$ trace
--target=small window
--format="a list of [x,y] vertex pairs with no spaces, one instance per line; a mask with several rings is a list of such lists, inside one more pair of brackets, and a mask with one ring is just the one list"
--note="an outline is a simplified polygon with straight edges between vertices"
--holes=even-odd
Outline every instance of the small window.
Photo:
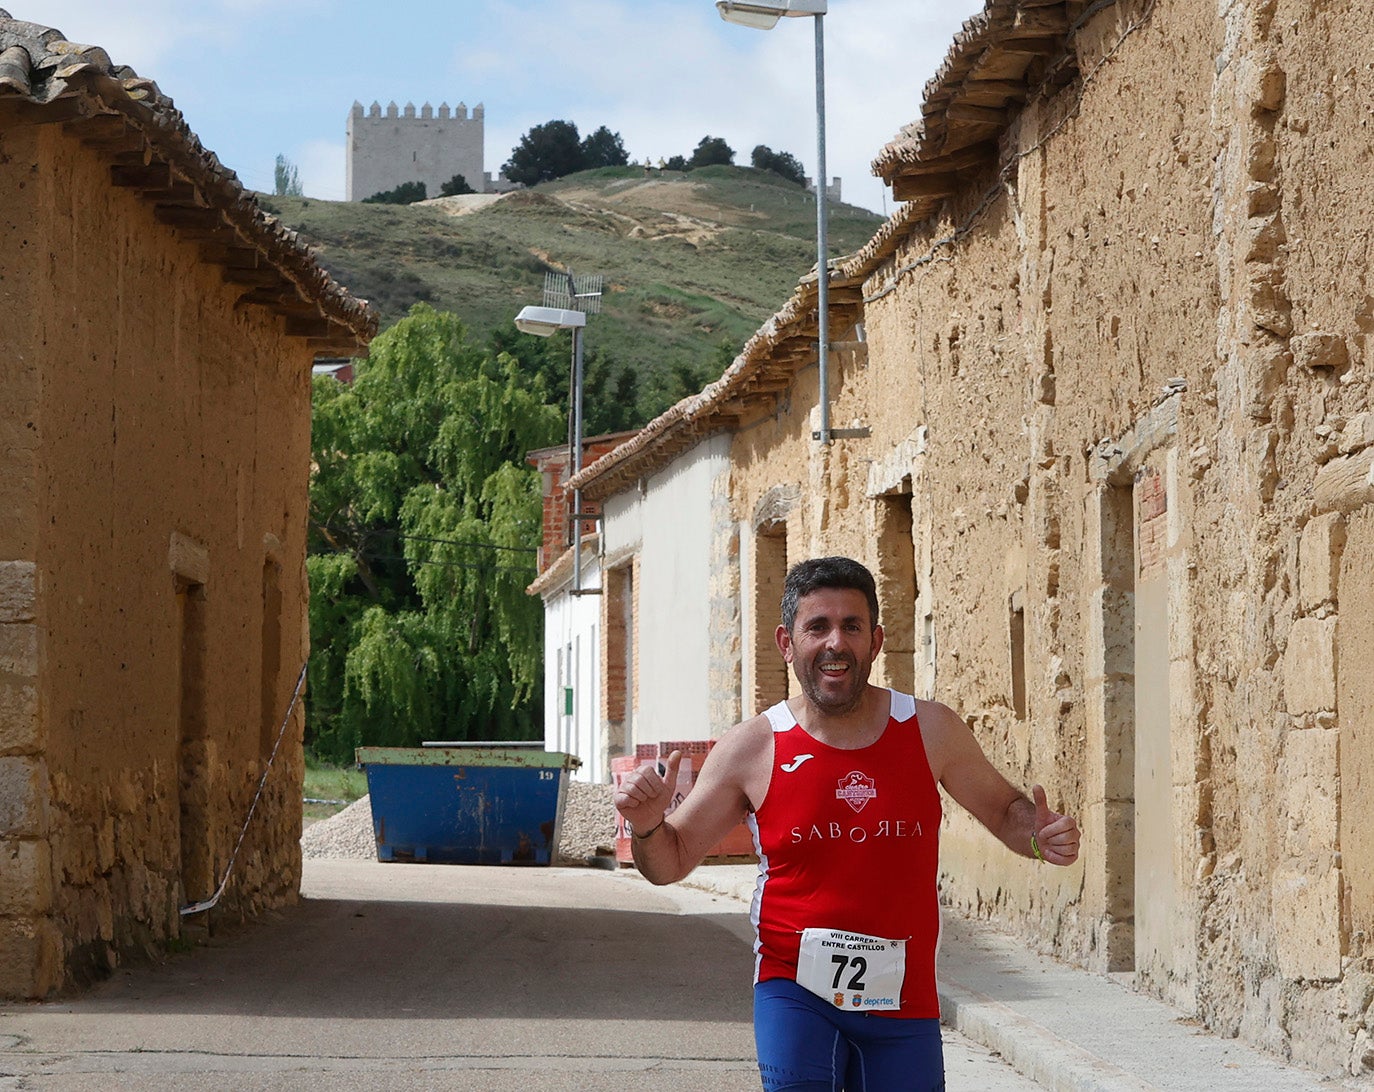
[[1027,714],[1026,701],[1026,662],[1024,616],[1021,596],[1019,592],[1011,596],[1009,603],[1009,633],[1011,684],[1011,702],[1014,713],[1018,720],[1024,720]]

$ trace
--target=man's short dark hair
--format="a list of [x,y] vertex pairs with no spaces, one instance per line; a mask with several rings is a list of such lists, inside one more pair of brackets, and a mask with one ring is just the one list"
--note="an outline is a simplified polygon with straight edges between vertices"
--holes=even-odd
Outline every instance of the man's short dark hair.
[[801,598],[816,591],[826,589],[852,589],[863,593],[868,601],[872,626],[878,626],[879,608],[874,577],[864,565],[847,557],[833,556],[802,561],[791,567],[786,576],[781,606],[783,627],[792,634],[799,602]]

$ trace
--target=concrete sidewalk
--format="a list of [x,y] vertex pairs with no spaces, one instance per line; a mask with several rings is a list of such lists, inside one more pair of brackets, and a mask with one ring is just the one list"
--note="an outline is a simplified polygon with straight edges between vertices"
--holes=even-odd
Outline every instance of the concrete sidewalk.
[[[1028,950],[1023,942],[984,923],[974,923],[946,914],[938,967],[943,1022],[1006,1059],[1011,1065],[1043,1087],[1061,1092],[1324,1092],[1369,1086],[1325,1078],[1282,1062],[1237,1040],[1214,1036],[1180,1010],[1136,992],[1117,979],[1088,972]],[[749,903],[757,874],[754,865],[705,865],[682,883]]]

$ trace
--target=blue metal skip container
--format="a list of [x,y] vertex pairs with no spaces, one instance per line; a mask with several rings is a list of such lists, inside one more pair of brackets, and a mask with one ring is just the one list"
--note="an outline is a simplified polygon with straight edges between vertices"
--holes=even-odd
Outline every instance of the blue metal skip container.
[[411,748],[364,747],[356,749],[356,763],[366,771],[379,860],[471,864],[550,864],[559,839],[569,771],[580,765],[580,759],[570,754],[502,744],[445,744]]

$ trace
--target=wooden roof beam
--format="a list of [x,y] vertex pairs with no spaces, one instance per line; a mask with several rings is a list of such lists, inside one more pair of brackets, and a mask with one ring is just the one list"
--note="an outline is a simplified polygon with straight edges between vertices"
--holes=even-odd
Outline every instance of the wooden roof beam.
[[1009,102],[1022,103],[1028,94],[1028,89],[1022,81],[1006,79],[981,79],[975,78],[966,81],[962,87],[959,95],[960,101],[970,105],[989,107],[999,107]]
[[1064,47],[1059,35],[1019,34],[1015,37],[1005,39],[997,45],[996,50],[1001,53],[1021,56],[1038,57],[1053,55],[1062,51]]
[[273,304],[277,311],[282,315],[301,319],[312,319],[322,314],[318,305],[310,299],[302,297],[297,291],[291,294],[279,297]]
[[343,356],[356,356],[359,350],[356,339],[346,334],[341,334],[336,336],[306,339],[306,346],[317,355],[322,354],[331,354]]
[[816,343],[816,331],[813,325],[812,330],[795,332],[786,338],[777,342],[769,356],[774,359],[785,357],[806,357],[814,354]]
[[275,267],[267,266],[260,268],[247,268],[225,267],[221,268],[221,277],[225,283],[251,287],[255,289],[275,289],[284,287],[290,284]]
[[301,316],[290,315],[285,316],[284,331],[287,337],[301,337],[317,340],[336,340],[340,336],[348,336],[336,334],[338,327],[322,317],[308,318]]
[[236,234],[230,233],[223,239],[203,244],[200,249],[201,256],[204,262],[238,268],[256,268],[263,263],[262,255],[256,249],[241,245]]
[[923,198],[932,198],[941,199],[949,197],[958,191],[958,177],[954,172],[897,176],[893,181],[892,186],[893,199],[900,201],[907,201]]
[[1032,36],[1062,36],[1068,33],[1069,21],[1063,6],[1048,5],[1037,7],[1026,6],[1019,9],[1012,24],[1012,34],[1018,38]]
[[946,116],[951,123],[958,123],[982,125],[1000,129],[1006,126],[1008,114],[1005,109],[981,106],[963,102],[954,102],[947,109]]
[[156,161],[149,165],[119,162],[110,167],[111,184],[117,187],[153,190],[167,190],[174,181],[169,163]]
[[280,279],[277,284],[270,287],[260,286],[240,295],[237,304],[241,306],[248,305],[265,306],[282,313],[292,310],[292,305],[299,302],[299,293],[287,282]]
[[176,201],[155,203],[154,216],[161,222],[174,227],[190,229],[199,228],[218,233],[229,227],[219,210],[193,205],[189,205]]
[[23,99],[8,101],[0,98],[0,125],[10,127],[67,123],[86,118],[92,108],[85,100],[73,97],[59,99],[47,104],[39,104]]
[[111,184],[117,187],[135,189],[148,194],[162,193],[172,195],[176,204],[188,192],[194,194],[194,188],[188,183],[174,175],[169,164],[157,161],[144,165],[140,159],[138,163],[117,162],[110,167]]
[[912,177],[927,174],[936,174],[961,171],[982,167],[995,158],[998,150],[995,142],[986,140],[979,144],[967,146],[931,156],[915,163],[901,163],[893,173],[894,177]]
[[142,132],[128,123],[122,114],[99,114],[64,125],[64,131],[79,141],[85,146],[129,165],[146,164],[151,163],[151,151]]

